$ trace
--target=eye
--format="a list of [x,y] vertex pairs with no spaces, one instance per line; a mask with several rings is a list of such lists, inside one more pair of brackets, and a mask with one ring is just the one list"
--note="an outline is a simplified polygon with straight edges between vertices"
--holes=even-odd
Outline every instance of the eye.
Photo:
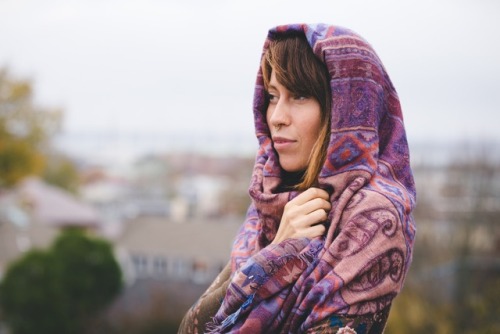
[[294,95],[293,98],[295,100],[300,101],[304,101],[310,98],[308,96],[300,95],[296,94],[298,95]]
[[276,103],[278,100],[279,99],[277,95],[275,95],[272,93],[267,93],[267,96],[269,103]]

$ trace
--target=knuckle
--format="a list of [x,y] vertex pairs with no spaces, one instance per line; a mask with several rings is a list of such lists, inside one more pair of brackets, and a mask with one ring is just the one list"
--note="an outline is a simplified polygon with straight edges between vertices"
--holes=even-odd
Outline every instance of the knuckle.
[[323,221],[327,219],[328,215],[326,211],[321,209],[322,210],[318,210],[318,216],[320,221]]
[[323,200],[321,199],[322,198],[316,197],[313,201],[315,205],[320,206],[322,206],[323,202]]

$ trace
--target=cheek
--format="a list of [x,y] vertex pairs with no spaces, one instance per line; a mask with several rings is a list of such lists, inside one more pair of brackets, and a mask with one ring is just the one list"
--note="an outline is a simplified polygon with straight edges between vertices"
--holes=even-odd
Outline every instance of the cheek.
[[310,146],[315,145],[314,144],[319,136],[321,129],[322,125],[321,118],[319,112],[315,116],[317,117],[315,117],[303,120],[302,125],[303,125],[303,129],[302,133],[303,133],[305,137],[304,139],[308,142]]
[[313,147],[319,136],[319,134],[320,128],[316,126],[311,126],[308,130],[306,134],[308,138],[304,138],[307,143],[308,148],[306,149],[310,150]]
[[272,112],[270,109],[272,108],[269,106],[264,110],[263,115],[264,113],[264,118],[266,122],[267,126],[268,124],[269,129],[271,129],[270,122],[270,116]]

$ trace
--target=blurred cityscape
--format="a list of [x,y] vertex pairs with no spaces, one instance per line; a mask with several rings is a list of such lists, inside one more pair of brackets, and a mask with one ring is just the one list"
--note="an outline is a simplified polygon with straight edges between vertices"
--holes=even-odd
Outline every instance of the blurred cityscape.
[[[3,190],[0,197],[0,274],[6,269],[9,263],[32,247],[46,247],[60,230],[70,226],[78,226],[111,240],[124,274],[125,289],[107,312],[110,321],[120,324],[157,322],[175,325],[187,309],[199,296],[227,261],[231,244],[249,203],[247,189],[254,157],[233,155],[212,155],[201,152],[144,155],[131,163],[111,163],[107,165],[90,161],[78,161],[78,173],[81,183],[75,195],[30,176],[10,190]],[[412,153],[415,161],[413,165],[418,191],[418,205],[415,214],[418,230],[414,259],[404,292],[395,302],[388,333],[403,333],[396,328],[404,328],[406,333],[493,333],[500,329],[500,221],[500,155],[497,148],[483,145],[438,147],[424,145],[415,147]]]
[[[48,247],[61,231],[76,228],[109,241],[122,271],[124,286],[119,296],[90,323],[87,333],[174,333],[183,315],[201,294],[228,260],[231,244],[250,202],[247,191],[253,165],[254,140],[221,136],[204,137],[90,135],[72,139],[50,135],[51,127],[43,123],[47,139],[25,135],[39,129],[26,127],[35,114],[58,115],[38,110],[20,117],[31,105],[25,99],[20,110],[13,107],[19,96],[30,95],[22,84],[15,89],[0,87],[0,280],[5,277],[10,265],[32,249]],[[418,205],[414,214],[418,229],[413,262],[404,290],[394,303],[386,333],[500,333],[500,146],[496,143],[413,143],[411,150],[412,164],[418,191]],[[10,333],[6,315],[0,309],[0,333]],[[40,156],[44,161],[43,167],[38,168]]]
[[176,322],[203,291],[227,262],[232,241],[242,221],[242,217],[249,203],[247,190],[253,159],[235,156],[219,157],[193,153],[178,153],[162,155],[149,155],[139,158],[130,165],[124,164],[103,165],[80,161],[78,167],[78,176],[81,182],[76,192],[72,193],[52,185],[38,177],[27,177],[11,189],[2,191],[0,195],[0,279],[8,264],[33,247],[48,247],[60,231],[67,228],[80,228],[105,238],[112,243],[124,276],[125,290],[109,311],[115,321],[122,323],[135,318],[147,320],[152,316],[162,316],[165,321]]

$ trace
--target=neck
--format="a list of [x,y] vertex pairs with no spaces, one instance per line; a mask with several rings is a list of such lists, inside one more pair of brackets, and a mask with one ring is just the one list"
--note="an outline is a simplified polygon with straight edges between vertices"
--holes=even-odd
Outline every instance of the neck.
[[279,191],[289,191],[294,190],[297,185],[301,182],[305,171],[291,172],[289,172],[282,170],[281,175],[282,182],[279,188]]

